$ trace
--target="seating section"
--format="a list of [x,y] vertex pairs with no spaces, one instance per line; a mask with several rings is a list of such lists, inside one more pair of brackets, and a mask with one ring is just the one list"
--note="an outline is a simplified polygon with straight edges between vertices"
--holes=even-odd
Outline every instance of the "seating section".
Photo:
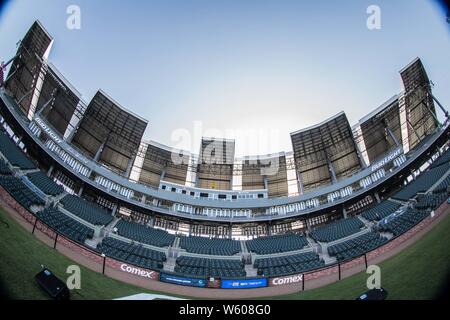
[[400,206],[400,204],[387,200],[385,200],[369,209],[364,211],[361,215],[368,220],[374,221],[378,221],[382,219],[396,211]]
[[29,209],[33,205],[45,205],[45,202],[40,198],[32,191],[18,178],[11,176],[0,176],[0,185],[18,202],[24,207]]
[[165,253],[149,249],[142,246],[142,245],[124,242],[107,236],[97,247],[97,251],[117,260],[125,261],[137,266],[148,269],[159,270],[163,269],[163,263],[167,259]]
[[52,228],[56,230],[57,232],[62,234],[73,240],[83,244],[87,238],[92,238],[94,234],[94,230],[71,218],[58,210],[54,208],[48,208],[44,210],[37,213],[37,217]]
[[43,192],[48,195],[55,196],[64,192],[64,189],[53,181],[52,179],[42,172],[35,172],[27,175],[30,181],[38,188]]
[[235,240],[225,239],[219,239],[213,238],[213,239],[202,237],[190,236],[188,237],[184,236],[180,238],[180,247],[187,250],[188,252],[201,254],[220,255],[226,255],[228,256],[236,254],[240,252],[240,242]]
[[201,258],[186,256],[181,256],[176,261],[175,272],[184,275],[195,277],[201,277],[235,278],[245,277],[246,273],[244,268],[244,264],[239,260],[211,259]]
[[258,269],[257,273],[261,276],[278,276],[305,272],[323,267],[325,262],[319,258],[319,255],[313,252],[303,253],[294,255],[279,257],[264,258],[260,258],[256,259],[254,263],[254,267]]
[[430,167],[433,168],[435,168],[444,164],[446,164],[450,163],[450,148],[444,152]]
[[72,195],[69,195],[64,197],[61,201],[65,209],[74,214],[78,216],[84,220],[94,225],[106,225],[113,221],[113,216],[108,211],[97,205],[89,202],[76,196]]
[[8,166],[6,162],[4,162],[1,158],[0,161],[0,174],[3,175],[10,175],[12,173]]
[[443,192],[439,193],[436,193],[419,196],[417,200],[418,200],[417,205],[416,203],[415,208],[420,210],[424,210],[428,209],[433,210],[437,209],[439,206],[449,198],[449,196],[447,192]]
[[378,233],[370,232],[363,235],[357,237],[353,239],[343,242],[328,247],[328,252],[330,256],[336,256],[337,260],[341,261],[345,260],[359,256],[376,248],[384,244],[388,241],[385,237],[381,237]]
[[386,222],[379,225],[379,231],[389,232],[395,235],[393,236],[398,236],[406,232],[412,228],[420,222],[430,214],[430,210],[408,209],[404,213],[393,218]]
[[450,175],[449,175],[433,190],[433,193],[445,193],[449,194],[450,179]]
[[311,237],[317,241],[325,242],[329,242],[344,238],[350,235],[358,232],[364,227],[364,223],[356,217],[351,218],[343,219],[321,227],[311,232]]
[[157,229],[143,225],[122,220],[117,223],[116,227],[118,230],[118,234],[124,237],[143,243],[160,247],[166,247],[172,245],[176,237],[163,230]]
[[25,170],[36,169],[36,166],[26,156],[11,140],[5,133],[0,130],[0,151],[8,160],[11,165],[15,167],[18,167]]
[[282,252],[286,252],[298,250],[302,249],[309,244],[306,239],[303,235],[299,234],[288,234],[284,235],[279,235],[263,237],[258,238],[251,240],[246,241],[246,245],[249,251],[259,254],[270,254]]
[[401,190],[393,196],[393,198],[406,201],[410,199],[415,197],[418,192],[424,192],[431,188],[436,182],[440,178],[450,169],[450,164],[445,164],[434,168],[433,168],[423,173],[416,178],[416,180],[412,181]]

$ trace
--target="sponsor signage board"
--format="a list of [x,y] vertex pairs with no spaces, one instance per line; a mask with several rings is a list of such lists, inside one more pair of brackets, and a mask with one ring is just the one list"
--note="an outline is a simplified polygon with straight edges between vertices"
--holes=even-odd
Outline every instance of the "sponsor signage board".
[[269,286],[275,286],[286,285],[290,284],[301,283],[303,280],[303,275],[301,274],[296,274],[294,275],[285,276],[273,278],[272,277],[269,281]]
[[124,272],[132,274],[138,276],[151,279],[152,280],[157,280],[159,272],[148,270],[143,269],[133,266],[128,265],[124,263],[120,265],[120,270],[124,271]]
[[379,169],[383,167],[387,164],[392,161],[403,153],[403,148],[399,148],[393,152],[378,162],[371,166],[372,173]]
[[266,287],[267,285],[267,279],[265,278],[261,278],[257,279],[250,279],[228,280],[222,280],[221,283],[221,288],[228,289],[236,289],[251,288],[255,288]]
[[175,284],[180,285],[190,286],[197,287],[206,287],[206,286],[208,282],[206,279],[202,279],[190,278],[178,276],[162,273],[160,275],[160,281],[163,282]]

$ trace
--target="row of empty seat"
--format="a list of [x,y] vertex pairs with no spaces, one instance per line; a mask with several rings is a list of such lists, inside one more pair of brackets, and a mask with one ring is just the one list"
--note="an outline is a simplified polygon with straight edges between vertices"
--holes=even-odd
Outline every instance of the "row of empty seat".
[[212,239],[203,237],[191,236],[187,237],[183,235],[180,239],[180,247],[187,250],[189,252],[201,254],[220,255],[233,255],[239,253],[241,249],[240,246],[240,242],[235,240],[214,238]]
[[73,219],[61,212],[55,208],[48,208],[42,211],[41,211],[36,214],[38,218],[55,230],[71,239],[83,244],[87,238],[92,238],[94,234],[94,230]]
[[434,168],[435,168],[442,165],[447,164],[450,162],[450,148],[449,148],[429,167]]
[[254,266],[257,270],[258,275],[263,276],[275,276],[286,275],[294,273],[299,273],[308,271],[323,267],[325,265],[324,261],[320,259],[318,254],[314,252],[309,252],[286,256],[266,258],[259,258],[254,261]]
[[166,231],[135,223],[122,220],[120,220],[116,225],[117,230],[118,234],[124,237],[143,243],[160,247],[164,247],[171,246],[175,240],[175,236],[170,234]]
[[412,228],[420,222],[426,217],[428,216],[431,210],[408,209],[403,213],[397,216],[393,217],[386,222],[379,225],[379,231],[389,232],[393,234],[394,236],[398,236],[406,232]]
[[417,198],[417,203],[415,206],[416,210],[417,209],[423,210],[428,209],[434,210],[438,208],[443,202],[447,200],[449,196],[447,192],[441,192],[439,193],[435,193],[431,194],[423,195]]
[[26,155],[15,145],[7,135],[7,134],[0,130],[0,151],[8,160],[11,165],[15,167],[18,167],[25,170],[36,169],[36,167],[32,161],[28,159]]
[[378,204],[377,204],[369,209],[365,210],[361,215],[368,220],[374,221],[378,221],[382,219],[396,211],[400,206],[400,204],[392,201],[386,200],[382,202]]
[[28,179],[38,188],[43,192],[48,195],[55,196],[64,192],[64,190],[61,186],[57,184],[50,178],[45,174],[44,173],[39,171],[40,172],[34,172],[27,175]]
[[249,251],[259,254],[269,254],[283,252],[293,251],[302,249],[309,244],[308,243],[305,237],[301,234],[288,234],[284,235],[278,235],[263,237],[258,238],[246,241],[246,245]]
[[0,157],[0,174],[3,175],[8,175],[12,174],[11,169],[10,171],[9,167],[5,161],[3,161]]
[[29,209],[33,205],[43,205],[46,203],[40,198],[21,181],[21,179],[11,176],[0,176],[0,185],[17,201],[24,207]]
[[165,253],[146,248],[139,244],[129,243],[109,237],[106,237],[97,247],[97,251],[104,254],[109,257],[128,262],[134,265],[146,268],[159,270],[163,268],[163,262],[167,260]]
[[344,238],[360,231],[364,227],[364,223],[356,217],[351,217],[353,218],[342,219],[327,225],[318,228],[314,230],[310,233],[311,237],[317,241],[324,242],[329,242]]
[[346,260],[351,258],[359,256],[365,253],[375,249],[380,246],[384,244],[388,241],[386,237],[381,237],[380,234],[374,232],[370,232],[365,234],[344,242],[339,243],[328,247],[328,252],[330,256],[336,256],[338,261]]
[[448,193],[450,190],[449,191],[450,183],[450,175],[449,175],[433,190],[433,193]]
[[213,277],[228,278],[245,277],[246,273],[244,268],[244,264],[239,260],[217,259],[210,259],[185,256],[180,256],[176,261],[175,272],[185,275],[197,277]]
[[406,201],[415,197],[417,193],[421,192],[425,192],[433,186],[439,178],[441,178],[450,168],[450,164],[447,163],[431,169],[421,174],[414,180],[405,186],[398,192],[392,197],[400,200]]
[[94,225],[106,225],[110,223],[114,219],[110,212],[95,204],[87,201],[77,196],[73,195],[66,195],[61,201],[64,208],[73,214],[77,215],[84,220]]

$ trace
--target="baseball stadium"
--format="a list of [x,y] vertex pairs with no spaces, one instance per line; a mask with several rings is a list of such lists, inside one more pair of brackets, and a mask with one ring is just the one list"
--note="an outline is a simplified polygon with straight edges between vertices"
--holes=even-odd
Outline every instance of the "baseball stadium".
[[[366,281],[375,265],[381,271],[381,286],[388,299],[438,299],[448,284],[450,265],[448,245],[450,238],[450,154],[448,101],[441,101],[429,76],[444,71],[426,68],[428,58],[418,57],[405,61],[399,71],[394,69],[385,77],[396,76],[400,86],[392,88],[391,97],[376,107],[364,106],[364,117],[351,123],[345,109],[290,133],[291,149],[268,154],[237,156],[236,147],[240,140],[206,135],[195,142],[198,151],[184,150],[148,139],[145,133],[151,121],[132,108],[126,108],[114,99],[115,93],[100,89],[88,101],[52,62],[52,53],[60,40],[37,18],[17,43],[1,43],[2,47],[14,48],[15,54],[3,60],[0,94],[0,282],[4,296],[17,300],[51,299],[36,275],[42,273],[65,280],[68,266],[77,266],[81,273],[81,289],[70,290],[70,299],[104,300],[149,297],[164,299],[259,299],[354,300],[369,289]],[[96,71],[86,68],[83,72],[88,77]]]

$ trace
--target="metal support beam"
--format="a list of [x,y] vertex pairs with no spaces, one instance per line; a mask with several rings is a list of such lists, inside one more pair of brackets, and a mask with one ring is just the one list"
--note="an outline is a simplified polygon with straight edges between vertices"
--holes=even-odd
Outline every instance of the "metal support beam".
[[376,192],[375,191],[374,195],[377,202],[377,203],[381,203],[381,199],[378,193]]
[[41,113],[47,108],[50,103],[52,103],[54,99],[53,94],[52,96],[43,106],[38,112],[34,114],[34,117],[39,116],[40,118]]
[[115,216],[116,213],[118,209],[118,204],[114,204],[111,215],[114,216]]
[[9,60],[4,64],[4,67],[6,67],[14,61],[20,54],[17,54]]
[[425,104],[424,102],[427,111],[430,113],[440,128],[442,124],[440,122],[436,114],[429,108],[429,104],[428,103],[430,99],[429,100],[430,94],[431,93],[427,92],[427,98]]
[[301,178],[301,173],[296,170],[297,179],[298,191],[298,192],[300,195],[304,193],[304,188]]
[[406,121],[409,126],[410,126],[418,141],[419,143],[421,139],[420,138],[420,137],[415,129],[411,123],[406,116]]
[[25,98],[26,98],[34,92],[34,88],[32,89],[27,92],[18,100],[17,104],[20,105]]
[[432,98],[438,105],[442,111],[445,115],[448,120],[449,115],[448,111],[444,108],[437,98],[430,92],[430,94]]
[[394,142],[397,147],[401,146],[400,145],[400,144],[390,128],[386,126],[385,127],[385,128],[391,138]]
[[329,158],[328,153],[325,151],[326,160],[328,165],[329,170],[332,181],[333,184],[337,182],[337,179],[335,171],[332,163]]
[[264,189],[268,190],[268,180],[267,176],[263,176]]
[[136,157],[136,155],[134,155],[129,161],[125,174],[125,176],[129,178],[131,174],[132,170]]
[[80,198],[84,190],[84,185],[82,185],[78,193],[78,195]]
[[160,176],[160,181],[163,181],[165,177],[166,171],[165,167],[164,170],[163,168]]
[[100,158],[107,141],[107,138],[105,138],[105,140],[102,144],[97,151],[95,156],[94,159],[95,163],[96,161],[97,163]]

